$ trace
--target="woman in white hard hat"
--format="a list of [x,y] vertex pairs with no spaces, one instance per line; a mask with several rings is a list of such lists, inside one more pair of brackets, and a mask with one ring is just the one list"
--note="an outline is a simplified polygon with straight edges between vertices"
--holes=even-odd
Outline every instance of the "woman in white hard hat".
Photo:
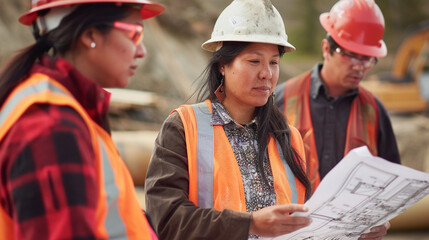
[[235,0],[221,14],[217,20],[211,39],[203,44],[203,48],[214,53],[204,75],[204,87],[199,94],[201,100],[206,101],[193,105],[184,105],[175,110],[166,120],[157,138],[145,181],[146,193],[146,206],[156,230],[161,239],[253,239],[261,237],[273,237],[289,233],[306,226],[311,222],[307,217],[288,216],[292,212],[304,212],[308,210],[302,205],[311,193],[310,184],[305,174],[305,163],[302,141],[299,133],[295,128],[289,127],[281,113],[273,104],[273,92],[279,76],[279,60],[285,52],[294,50],[293,46],[288,42],[282,18],[270,1],[256,0]]
[[136,59],[144,57],[146,53],[141,41],[143,37],[142,20],[158,15],[164,10],[164,6],[145,0],[33,0],[31,10],[20,18],[21,23],[33,26],[36,43],[24,49],[7,64],[0,74],[0,185],[0,239],[153,239],[157,238],[138,202],[131,177],[119,155],[111,138],[106,116],[110,96],[102,87],[124,87],[137,68]]

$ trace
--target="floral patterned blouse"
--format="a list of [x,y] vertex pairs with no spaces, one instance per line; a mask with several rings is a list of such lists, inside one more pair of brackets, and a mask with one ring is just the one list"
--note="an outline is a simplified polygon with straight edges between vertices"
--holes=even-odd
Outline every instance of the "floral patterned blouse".
[[[264,172],[262,174],[257,167],[258,156],[257,133],[257,121],[254,119],[246,125],[242,125],[233,120],[228,112],[220,102],[216,101],[212,102],[213,112],[211,122],[212,125],[223,125],[227,137],[232,147],[234,153],[242,176],[246,203],[247,212],[255,211],[265,207],[275,205],[276,201],[276,196],[273,183],[273,176],[267,153],[265,156],[263,163]],[[264,173],[268,181],[268,185],[263,179]]]

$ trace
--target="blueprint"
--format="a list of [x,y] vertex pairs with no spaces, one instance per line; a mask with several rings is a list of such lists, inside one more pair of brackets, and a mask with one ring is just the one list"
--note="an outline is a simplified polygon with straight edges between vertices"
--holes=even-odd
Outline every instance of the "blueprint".
[[313,222],[309,226],[289,234],[270,239],[277,240],[285,240],[289,239],[300,240],[318,240],[357,239],[361,234],[368,232],[370,228],[384,223],[395,217],[429,194],[429,173],[422,172],[397,164],[389,162],[381,158],[372,156],[366,147],[361,147],[351,151],[345,157],[323,180],[313,195],[305,204],[310,210],[305,213],[296,213],[292,215],[310,216]]

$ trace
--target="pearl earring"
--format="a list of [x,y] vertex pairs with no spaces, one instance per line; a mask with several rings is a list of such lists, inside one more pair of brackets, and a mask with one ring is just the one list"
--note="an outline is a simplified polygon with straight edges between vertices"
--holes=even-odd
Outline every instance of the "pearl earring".
[[91,48],[95,48],[96,47],[96,43],[95,42],[91,42],[90,46]]

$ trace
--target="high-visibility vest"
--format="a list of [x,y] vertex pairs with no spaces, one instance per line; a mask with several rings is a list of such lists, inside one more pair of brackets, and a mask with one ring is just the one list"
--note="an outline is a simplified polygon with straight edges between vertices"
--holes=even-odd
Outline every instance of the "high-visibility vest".
[[[76,101],[68,90],[56,81],[43,74],[35,73],[30,76],[27,80],[17,86],[10,95],[1,109],[0,114],[0,142],[11,127],[24,113],[32,104],[48,104],[72,107],[82,118],[85,122],[89,130],[95,155],[94,166],[97,178],[98,196],[95,218],[95,234],[98,239],[158,239],[151,228],[138,202],[133,182],[129,172],[117,151],[114,143],[108,133],[91,119],[81,105]],[[5,209],[0,207],[0,239],[12,239],[19,238],[19,233],[15,231],[14,226],[15,224],[11,216],[6,213]]]
[[[307,174],[312,186],[313,191],[316,189],[320,182],[318,153],[317,152],[310,109],[310,96],[309,96],[311,81],[311,72],[307,72],[303,74],[287,81],[284,90],[284,107],[283,112],[289,123],[297,128],[303,137],[307,167]],[[379,117],[378,108],[375,97],[365,89],[359,86],[359,94],[353,101],[351,106],[347,128],[346,139],[344,152],[344,156],[351,150],[358,147],[366,145],[373,155],[377,155],[377,138]],[[333,143],[324,143],[327,144],[335,144]]]
[[[246,204],[241,173],[232,148],[226,135],[222,125],[210,125],[211,113],[211,103],[208,99],[207,101],[193,105],[184,105],[175,110],[179,113],[184,126],[186,141],[188,161],[189,181],[189,199],[196,205],[203,208],[214,208],[220,211],[224,209],[230,209],[243,212],[246,212]],[[305,188],[301,182],[294,176],[288,165],[285,161],[274,139],[270,137],[268,148],[268,154],[273,174],[274,187],[276,195],[276,204],[304,203],[305,197]],[[291,143],[304,161],[303,143],[298,131],[292,127]],[[301,165],[305,166],[305,162]]]

